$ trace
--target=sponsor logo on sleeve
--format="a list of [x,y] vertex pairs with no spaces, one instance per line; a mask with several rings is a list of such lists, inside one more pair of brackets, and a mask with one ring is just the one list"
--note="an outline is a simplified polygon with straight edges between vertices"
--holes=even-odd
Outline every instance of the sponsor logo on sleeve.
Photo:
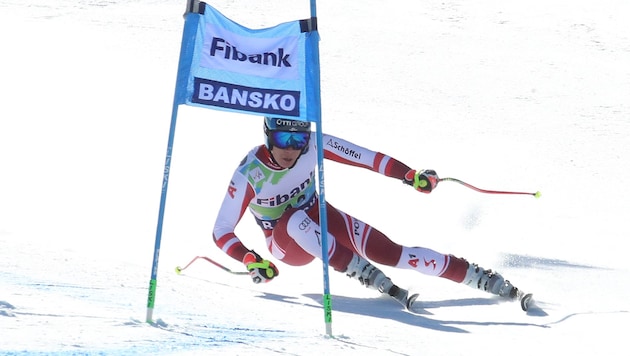
[[339,151],[341,154],[352,157],[356,159],[360,159],[361,157],[361,153],[357,152],[353,149],[346,147],[342,144],[338,142],[331,139],[325,144],[327,145],[333,149]]

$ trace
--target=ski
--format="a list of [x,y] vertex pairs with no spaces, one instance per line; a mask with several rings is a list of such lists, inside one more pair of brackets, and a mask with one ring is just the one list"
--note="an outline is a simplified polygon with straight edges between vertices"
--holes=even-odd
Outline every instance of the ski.
[[[514,301],[518,300],[522,310],[526,312],[531,308],[535,307],[535,305],[532,293],[520,293]],[[404,299],[405,300],[396,298],[395,299],[404,306],[406,310],[413,313],[415,308],[413,306],[419,296],[420,295],[416,293],[412,295]]]

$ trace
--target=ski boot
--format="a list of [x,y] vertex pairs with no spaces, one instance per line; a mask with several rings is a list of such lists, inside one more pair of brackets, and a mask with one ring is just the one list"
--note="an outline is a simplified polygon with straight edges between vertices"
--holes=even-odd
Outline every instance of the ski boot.
[[408,291],[395,285],[382,271],[360,256],[355,253],[345,272],[346,275],[352,278],[357,279],[360,283],[368,288],[377,290],[381,293],[389,295],[401,304],[407,308],[409,307],[408,300]]
[[520,291],[507,280],[504,279],[500,274],[496,273],[489,269],[487,270],[475,264],[470,263],[465,277],[462,283],[471,287],[477,289],[493,294],[506,299],[513,300],[521,299]]

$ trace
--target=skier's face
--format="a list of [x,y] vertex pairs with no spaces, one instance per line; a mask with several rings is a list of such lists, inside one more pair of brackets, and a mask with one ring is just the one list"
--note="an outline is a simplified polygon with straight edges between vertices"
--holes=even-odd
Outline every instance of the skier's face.
[[302,149],[287,148],[283,149],[273,146],[271,152],[273,157],[279,165],[283,168],[291,168],[295,164],[297,160],[300,156],[302,152]]

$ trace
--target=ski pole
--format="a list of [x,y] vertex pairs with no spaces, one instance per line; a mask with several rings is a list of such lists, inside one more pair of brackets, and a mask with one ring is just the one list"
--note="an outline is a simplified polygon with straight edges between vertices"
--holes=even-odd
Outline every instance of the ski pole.
[[196,256],[184,267],[177,266],[175,269],[176,273],[179,274],[184,270],[187,268],[194,262],[198,259],[202,259],[213,264],[218,267],[229,273],[237,275],[248,275],[248,272],[244,271],[234,271],[224,266],[205,256]]
[[493,194],[502,194],[525,195],[531,195],[536,198],[540,198],[541,194],[539,190],[534,193],[528,192],[501,191],[481,189],[460,180],[455,178],[439,178],[439,181],[450,181],[458,183],[463,185],[468,188],[482,193]]

